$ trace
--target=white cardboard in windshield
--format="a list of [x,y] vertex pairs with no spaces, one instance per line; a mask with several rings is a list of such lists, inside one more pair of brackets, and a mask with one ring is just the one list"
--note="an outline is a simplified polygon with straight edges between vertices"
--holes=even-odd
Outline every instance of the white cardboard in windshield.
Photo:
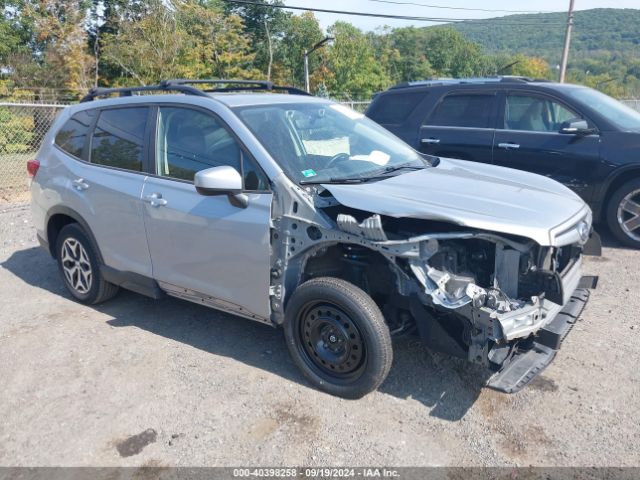
[[382,166],[387,165],[391,157],[387,154],[381,151],[377,150],[373,150],[369,155],[355,155],[350,158],[352,160],[357,160],[366,161]]

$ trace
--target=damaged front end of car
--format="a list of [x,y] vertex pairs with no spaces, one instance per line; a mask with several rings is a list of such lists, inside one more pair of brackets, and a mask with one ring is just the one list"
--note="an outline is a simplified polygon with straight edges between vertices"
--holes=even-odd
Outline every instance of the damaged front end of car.
[[375,300],[383,312],[392,334],[418,333],[426,346],[483,365],[493,372],[487,386],[510,393],[520,390],[552,361],[561,342],[579,316],[597,279],[581,276],[582,256],[591,234],[591,213],[587,208],[552,233],[548,246],[522,236],[469,227],[440,219],[394,217],[344,206],[324,190],[300,191],[302,197],[282,199],[275,204],[272,229],[271,305],[273,322],[281,325],[288,296],[300,284],[314,277],[333,276],[345,279],[360,287]]

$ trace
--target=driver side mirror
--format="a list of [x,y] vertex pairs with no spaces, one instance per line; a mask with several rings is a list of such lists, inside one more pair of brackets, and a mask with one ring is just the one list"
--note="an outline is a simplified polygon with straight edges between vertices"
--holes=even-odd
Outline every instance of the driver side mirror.
[[248,197],[242,193],[243,183],[240,173],[234,168],[230,166],[219,166],[210,168],[196,172],[194,179],[194,185],[198,193],[205,196],[228,195],[232,204],[244,208],[248,205]]
[[586,135],[594,133],[594,129],[590,128],[586,120],[580,119],[572,119],[562,123],[560,128],[559,133],[566,134],[582,135]]

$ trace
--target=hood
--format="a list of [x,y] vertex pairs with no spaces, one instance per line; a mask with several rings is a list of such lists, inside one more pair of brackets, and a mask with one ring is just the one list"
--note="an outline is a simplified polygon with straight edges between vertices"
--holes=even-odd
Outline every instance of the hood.
[[553,245],[556,234],[563,234],[580,220],[591,215],[588,207],[576,194],[561,184],[546,177],[517,170],[490,165],[459,160],[441,159],[439,166],[400,175],[376,182],[352,185],[322,184],[338,202],[348,207],[397,218],[408,217],[444,221],[479,229],[527,237],[544,246]]

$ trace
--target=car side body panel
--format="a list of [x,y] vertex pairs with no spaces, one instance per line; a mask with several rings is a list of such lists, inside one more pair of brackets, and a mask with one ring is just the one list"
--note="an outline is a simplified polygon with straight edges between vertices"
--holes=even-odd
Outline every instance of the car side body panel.
[[150,176],[144,184],[143,199],[154,194],[166,202],[162,207],[144,201],[144,219],[153,267],[153,276],[162,287],[176,293],[177,287],[190,290],[192,294],[223,301],[247,310],[246,314],[268,319],[270,314],[268,293],[269,289],[270,254],[269,230],[272,195],[268,193],[248,194],[248,205],[245,209],[234,205],[226,195],[214,196],[203,196],[196,193],[194,184]]

